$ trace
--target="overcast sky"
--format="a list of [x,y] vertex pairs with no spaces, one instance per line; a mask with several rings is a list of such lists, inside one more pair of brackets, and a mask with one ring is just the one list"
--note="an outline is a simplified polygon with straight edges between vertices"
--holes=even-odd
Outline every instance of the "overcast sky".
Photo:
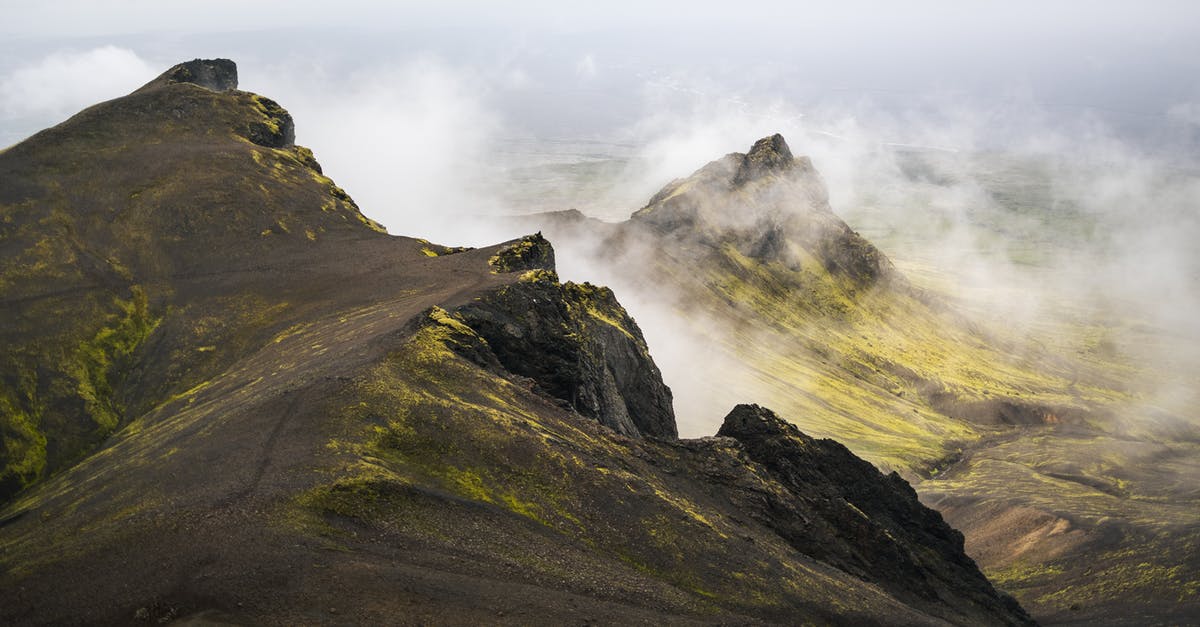
[[[814,102],[870,103],[889,109],[919,109],[931,96],[1037,105],[1054,115],[1095,114],[1138,133],[1161,125],[1169,118],[1200,118],[1192,103],[1200,98],[1200,3],[1184,1],[1100,2],[719,2],[594,3],[590,8],[562,2],[402,2],[398,3],[286,1],[180,3],[149,0],[4,2],[0,32],[0,123],[9,142],[49,119],[100,98],[118,96],[139,80],[187,58],[223,56],[238,60],[246,89],[259,90],[254,80],[280,68],[337,75],[425,56],[471,72],[505,122],[544,135],[592,135],[630,124],[641,115],[646,86],[782,99],[801,106]],[[79,59],[108,45],[120,52]]]

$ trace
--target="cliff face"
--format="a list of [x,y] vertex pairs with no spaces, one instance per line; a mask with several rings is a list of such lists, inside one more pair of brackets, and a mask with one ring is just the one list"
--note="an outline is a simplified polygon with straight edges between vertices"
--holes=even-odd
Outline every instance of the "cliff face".
[[[794,498],[769,505],[763,514],[778,534],[804,553],[870,581],[915,604],[934,602],[948,596],[964,596],[997,613],[1024,617],[1019,605],[1009,597],[998,597],[974,563],[963,551],[963,535],[949,526],[937,512],[922,505],[912,487],[894,472],[886,476],[834,440],[810,438],[769,410],[755,405],[739,405],[726,417],[718,435],[734,438],[741,443],[750,459],[764,467]],[[783,511],[785,515],[767,513]]]
[[[193,620],[252,624],[436,622],[674,622],[1021,623],[1027,618],[998,595],[961,553],[960,538],[915,501],[903,480],[883,477],[836,445],[808,439],[758,408],[735,409],[718,438],[677,441],[670,397],[638,327],[607,288],[558,282],[552,246],[540,234],[482,249],[451,248],[382,233],[320,169],[310,152],[294,145],[292,119],[277,103],[237,90],[233,64],[221,60],[183,63],[128,97],[103,103],[0,154],[0,206],[4,213],[0,307],[10,324],[0,336],[0,418],[6,503],[0,513],[0,623],[37,623]],[[785,160],[777,146],[745,157],[744,186]]]
[[575,411],[595,419],[622,435],[674,438],[677,434],[670,393],[648,352],[642,333],[608,289],[587,284],[559,283],[553,267],[553,253],[549,243],[539,233],[500,250],[492,265],[526,271],[517,283],[456,309],[456,313],[486,341],[492,357],[509,372],[530,378],[541,392]]

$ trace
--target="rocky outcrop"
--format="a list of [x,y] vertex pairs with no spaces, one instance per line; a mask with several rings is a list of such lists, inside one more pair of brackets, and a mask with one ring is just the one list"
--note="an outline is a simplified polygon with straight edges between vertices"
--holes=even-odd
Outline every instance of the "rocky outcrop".
[[456,314],[485,340],[500,364],[510,372],[533,380],[543,393],[626,436],[677,437],[670,390],[662,381],[661,374],[651,358],[640,329],[608,288],[588,284],[560,283],[554,271],[552,246],[538,233],[502,248],[491,260],[492,267],[526,271],[521,280],[456,310]]
[[893,276],[891,261],[832,212],[824,183],[807,157],[794,157],[784,138],[777,134],[758,140],[747,153],[732,153],[703,167],[689,177],[673,181],[653,196],[647,205],[633,214],[628,229],[645,230],[679,248],[717,249],[727,245],[737,248],[743,255],[768,263],[777,261],[794,270],[800,269],[805,257],[819,261],[825,270],[862,285]]
[[554,251],[549,241],[539,232],[505,244],[489,259],[489,263],[495,272],[516,272],[540,269],[554,271],[555,267]]
[[[741,163],[733,179],[734,186],[739,186],[773,173],[785,173],[797,163],[782,135],[778,134],[758,140],[742,158]],[[811,165],[805,157],[804,163],[811,171]]]
[[[236,91],[238,84],[237,65],[230,59],[197,59],[176,65],[137,90],[135,94],[158,90],[181,84],[195,85],[216,92]],[[249,95],[259,118],[246,123],[239,133],[255,144],[270,148],[290,148],[294,146],[295,136],[294,121],[290,114],[274,100],[257,95]],[[319,172],[319,167],[308,152],[307,156],[312,162],[312,167]],[[176,115],[181,116],[189,113],[181,108],[176,108]]]
[[1013,599],[997,592],[964,551],[962,534],[947,525],[938,512],[921,505],[913,488],[895,472],[885,475],[834,440],[811,438],[767,409],[756,405],[738,405],[726,417],[717,435],[736,439],[744,448],[750,460],[764,468],[785,489],[787,496],[762,499],[751,514],[771,527],[799,551],[876,584],[916,607],[934,606],[949,598],[967,599],[1010,624],[1028,624],[1033,622]]
[[198,59],[178,64],[174,66],[141,88],[139,91],[180,83],[191,83],[218,92],[229,91],[237,89],[238,83],[238,77],[236,65],[231,59]]
[[[284,108],[274,101],[266,97],[255,96],[254,101],[256,108],[261,115],[263,119],[252,122],[246,128],[246,137],[256,144],[271,148],[288,148],[294,146],[295,136],[295,131],[293,118]],[[319,170],[319,164],[314,169]]]

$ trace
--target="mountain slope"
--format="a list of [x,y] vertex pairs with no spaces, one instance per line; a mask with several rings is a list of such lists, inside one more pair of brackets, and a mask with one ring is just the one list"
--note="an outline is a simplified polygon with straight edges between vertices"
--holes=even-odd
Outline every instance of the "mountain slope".
[[836,444],[809,439],[761,407],[738,406],[717,438],[678,441],[671,400],[639,329],[607,288],[558,282],[550,244],[538,234],[480,250],[449,248],[381,232],[294,142],[291,117],[273,101],[237,90],[231,61],[183,63],[127,97],[103,103],[0,154],[4,226],[3,341],[5,507],[0,512],[0,623],[49,623],[189,620],[260,624],[335,623],[648,623],[781,622],[1024,624],[1021,607],[995,591],[962,550],[962,537],[922,504],[898,475],[884,476]]
[[[3,152],[0,162],[0,201],[5,207],[0,281],[10,322],[0,334],[6,377],[0,384],[6,419],[2,424],[8,456],[0,475],[0,498],[76,460],[125,422],[127,412],[142,413],[152,406],[126,407],[130,399],[122,396],[130,358],[159,324],[167,324],[158,337],[191,335],[191,354],[180,354],[178,346],[157,346],[134,383],[141,399],[165,399],[167,382],[179,377],[195,385],[227,366],[220,352],[203,347],[262,338],[287,317],[288,297],[269,304],[240,288],[251,282],[263,282],[326,258],[315,250],[334,250],[345,237],[363,241],[362,226],[382,230],[361,215],[349,197],[324,176],[309,151],[291,144],[292,119],[272,101],[244,92],[219,92],[164,77],[124,98],[96,106]],[[184,307],[194,324],[186,329],[162,317],[171,307]],[[294,280],[279,286],[281,292],[309,289]]]
[[[1042,620],[1138,623],[1149,617],[1167,622],[1195,615],[1200,566],[1194,549],[1200,528],[1200,503],[1186,478],[1196,476],[1196,432],[1177,416],[1158,417],[1137,402],[1133,366],[1110,356],[1065,354],[1004,333],[1003,327],[986,330],[956,311],[950,299],[913,285],[890,261],[833,213],[822,181],[808,158],[796,158],[779,135],[758,140],[747,153],[731,153],[666,186],[622,224],[604,224],[572,211],[521,217],[520,223],[587,252],[590,275],[616,286],[661,320],[670,320],[676,343],[689,339],[716,367],[685,361],[683,380],[694,390],[732,389],[732,394],[769,404],[806,432],[840,440],[861,456],[914,482],[924,501],[937,507],[966,534],[968,551]],[[1137,428],[1162,423],[1180,425],[1172,430]],[[681,410],[681,425],[703,420]]]
[[[601,275],[625,286],[654,285],[655,295],[646,297],[675,308],[680,318],[746,369],[737,376],[717,375],[744,394],[763,393],[809,432],[837,437],[874,462],[912,477],[926,476],[959,447],[1016,424],[1038,424],[1054,420],[1081,421],[1097,407],[1123,398],[1111,376],[1082,377],[1077,365],[1047,354],[1022,355],[978,328],[927,292],[912,287],[885,255],[833,214],[823,183],[808,158],[795,158],[779,135],[759,140],[748,153],[733,153],[707,165],[688,177],[668,184],[626,222],[616,225],[582,221],[582,215],[571,212],[526,218],[531,227],[594,248]],[[707,332],[713,325],[730,331]]]

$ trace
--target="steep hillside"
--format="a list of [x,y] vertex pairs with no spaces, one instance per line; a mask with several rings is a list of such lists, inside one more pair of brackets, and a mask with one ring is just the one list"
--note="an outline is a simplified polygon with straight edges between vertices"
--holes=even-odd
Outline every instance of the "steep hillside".
[[896,474],[884,475],[834,442],[811,439],[760,406],[737,406],[716,437],[678,441],[671,399],[638,326],[606,288],[558,281],[551,245],[539,234],[481,249],[450,248],[382,232],[324,175],[309,151],[295,145],[291,117],[275,102],[238,90],[233,62],[196,60],[173,68],[132,95],[98,105],[0,154],[4,334],[2,344],[4,509],[0,510],[0,622],[18,624],[165,622],[175,619],[243,624],[382,623],[678,623],[1025,624],[1029,619],[1015,602],[996,591],[963,552],[963,539]]
[[[777,135],[757,141],[747,153],[731,153],[666,186],[626,222],[608,225],[571,211],[522,217],[522,223],[587,252],[597,275],[670,317],[677,337],[691,338],[719,368],[696,363],[679,377],[696,389],[730,386],[741,398],[755,398],[774,407],[809,434],[836,438],[881,468],[898,471],[966,533],[968,551],[1040,618],[1053,622],[1090,621],[1138,624],[1149,616],[1168,621],[1195,614],[1200,574],[1195,548],[1200,526],[1198,494],[1185,483],[1197,473],[1197,433],[1177,417],[1152,417],[1129,385],[1135,372],[1133,364],[1100,352],[1065,354],[978,324],[956,311],[951,299],[913,285],[885,255],[833,214],[821,179],[808,158],[794,157],[783,138]],[[1130,427],[1173,423],[1170,430]]]
[[[129,96],[95,106],[0,154],[0,204],[4,206],[0,278],[7,323],[0,332],[2,420],[6,456],[0,474],[0,499],[76,461],[125,423],[176,391],[202,383],[229,366],[233,347],[249,347],[310,312],[304,296],[341,283],[337,277],[322,285],[288,278],[306,266],[325,264],[348,239],[382,243],[387,237],[367,238],[363,230],[383,230],[362,216],[348,196],[323,175],[309,150],[293,145],[292,118],[274,102],[246,92],[216,91],[176,78],[190,71],[236,84],[233,64],[193,64],[156,80]],[[344,264],[325,271],[350,276],[369,269]],[[135,364],[133,353],[146,355]]]
[[929,293],[913,288],[886,256],[832,213],[822,181],[808,158],[795,158],[779,135],[758,141],[747,154],[733,153],[707,165],[689,177],[669,183],[626,222],[614,226],[585,220],[581,214],[569,212],[527,218],[537,227],[570,241],[598,239],[596,260],[621,284],[652,284],[659,300],[677,306],[682,324],[694,324],[734,356],[730,361],[749,368],[749,381],[733,379],[731,384],[766,392],[774,405],[786,408],[806,431],[839,438],[874,462],[912,477],[929,477],[942,459],[964,445],[1012,426],[1084,421],[1096,408],[1123,398],[1113,377],[1099,371],[1082,378],[1079,365],[1051,355],[1010,352],[1001,337],[984,332]]

